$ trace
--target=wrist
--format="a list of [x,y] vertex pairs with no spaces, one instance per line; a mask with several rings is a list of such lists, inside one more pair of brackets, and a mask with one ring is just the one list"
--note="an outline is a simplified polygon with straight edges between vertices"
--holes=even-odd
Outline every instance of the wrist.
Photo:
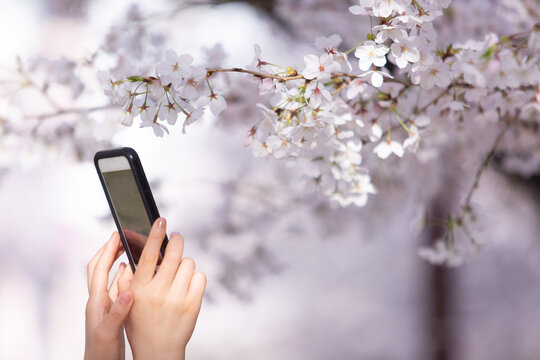
[[133,351],[133,360],[185,360],[185,350],[180,352],[172,354],[160,351],[148,352],[137,352]]

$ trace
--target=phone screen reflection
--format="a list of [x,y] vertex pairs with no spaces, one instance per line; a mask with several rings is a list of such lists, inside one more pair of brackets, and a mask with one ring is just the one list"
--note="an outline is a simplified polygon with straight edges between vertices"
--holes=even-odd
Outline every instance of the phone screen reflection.
[[[124,250],[130,253],[135,264],[138,264],[139,259],[149,234],[152,225],[147,214],[136,183],[134,176],[131,170],[119,170],[115,171],[103,172],[103,177],[117,216],[125,239],[129,248]],[[161,256],[157,263],[161,263]]]

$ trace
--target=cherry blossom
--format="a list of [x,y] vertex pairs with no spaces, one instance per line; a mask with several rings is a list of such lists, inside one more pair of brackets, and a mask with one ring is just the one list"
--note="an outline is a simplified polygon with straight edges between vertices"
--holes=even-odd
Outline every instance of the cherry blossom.
[[366,71],[373,65],[380,67],[384,66],[386,63],[386,55],[389,50],[386,46],[377,44],[373,41],[367,41],[355,50],[355,55],[359,60],[359,68],[364,71]]
[[323,49],[326,53],[334,55],[338,53],[339,52],[338,47],[342,42],[342,38],[338,34],[334,34],[328,37],[317,37],[315,40],[315,46],[320,49]]
[[306,67],[302,73],[305,78],[310,80],[315,79],[322,81],[328,80],[333,72],[339,71],[341,67],[339,63],[335,61],[332,54],[325,53],[318,57],[315,55],[305,55],[304,60]]
[[170,134],[166,126],[160,123],[146,120],[143,120],[140,125],[140,128],[151,127],[156,137],[163,137],[164,133]]
[[266,141],[266,143],[267,147],[272,150],[272,154],[277,158],[281,158],[287,155],[289,150],[291,147],[291,145],[289,141],[279,136],[275,135],[270,135]]
[[373,0],[372,10],[375,16],[385,18],[389,16],[394,12],[398,13],[402,13],[405,9],[404,5],[402,4],[400,0]]
[[319,82],[311,82],[306,86],[305,96],[309,101],[310,106],[314,108],[318,108],[321,104],[323,100],[327,101],[331,101],[332,99],[330,92],[323,86],[319,86]]
[[391,52],[395,59],[396,63],[399,68],[405,68],[408,63],[414,63],[420,61],[420,54],[418,48],[417,48],[414,40],[410,41],[405,41],[398,43],[393,43],[391,46]]
[[[320,193],[341,206],[364,206],[381,177],[392,176],[412,182],[415,176],[403,176],[411,158],[422,164],[437,164],[448,149],[469,144],[471,155],[467,162],[484,164],[485,129],[512,129],[495,144],[502,148],[501,154],[531,154],[527,159],[511,155],[500,163],[530,176],[530,164],[540,164],[540,152],[531,151],[538,147],[536,134],[532,131],[540,113],[539,31],[534,19],[523,12],[523,24],[508,33],[504,24],[492,24],[492,28],[471,40],[470,32],[479,30],[471,12],[461,8],[460,16],[450,19],[442,14],[451,1],[360,0],[348,10],[354,15],[332,22],[340,33],[308,38],[305,45],[299,36],[295,49],[285,63],[263,58],[261,47],[255,43],[253,62],[245,67],[224,67],[225,48],[218,44],[202,48],[202,59],[197,59],[173,43],[169,34],[153,34],[142,12],[134,8],[128,12],[128,22],[114,24],[96,55],[111,58],[95,62],[95,72],[107,100],[106,104],[82,110],[79,115],[106,110],[108,116],[126,126],[152,127],[155,137],[186,129],[207,116],[238,120],[221,122],[249,126],[245,143],[256,158],[271,156],[301,171],[315,167],[316,172],[307,176]],[[60,87],[72,101],[91,94],[92,81],[83,81],[84,64],[68,58],[52,59],[35,57],[19,61],[16,72],[25,86],[40,94],[55,119],[77,110],[77,106],[57,106],[53,93]],[[1,131],[30,131],[37,136],[49,126],[60,133],[81,133],[79,122],[71,119],[63,124],[68,131],[51,121],[32,128],[32,123],[40,124],[49,114],[18,125],[2,125]],[[447,240],[442,239],[444,246],[423,254],[448,265],[450,256],[445,249],[456,250],[464,259],[467,255],[458,248],[447,248]],[[410,155],[388,175],[385,159],[394,154],[401,159],[406,149]],[[359,67],[352,67],[347,56],[353,52]],[[300,23],[303,15],[295,13],[295,24]],[[482,147],[475,140],[482,131]],[[470,2],[469,7],[478,11],[478,6]],[[165,45],[175,48],[166,50]]]
[[450,84],[451,80],[451,76],[449,70],[448,65],[442,62],[435,62],[431,67],[424,71],[420,71],[411,73],[411,81],[415,84],[419,84],[422,88],[427,90],[432,89],[435,85],[440,88],[445,88]]
[[188,66],[193,62],[193,57],[188,54],[183,54],[179,56],[177,54],[174,50],[169,49],[165,52],[163,61],[156,65],[156,71],[161,74],[164,78],[172,83],[176,87],[182,85],[182,78],[189,74]]
[[404,150],[402,145],[397,142],[392,140],[389,138],[380,142],[373,150],[381,159],[385,159],[389,157],[392,153],[401,158],[404,154]]

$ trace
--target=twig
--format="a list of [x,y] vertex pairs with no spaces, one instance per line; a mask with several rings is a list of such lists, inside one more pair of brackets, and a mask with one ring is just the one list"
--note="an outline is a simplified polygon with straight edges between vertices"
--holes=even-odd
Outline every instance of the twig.
[[351,82],[349,78],[348,80],[344,81],[344,83],[339,87],[331,93],[331,96],[335,96],[336,95],[348,86],[350,83]]
[[512,121],[508,121],[501,130],[500,130],[491,147],[477,171],[476,171],[472,185],[469,189],[465,198],[465,200],[460,210],[460,218],[462,212],[467,211],[470,209],[472,197],[476,189],[478,188],[480,180],[484,172],[488,166],[496,151],[504,135],[512,123]]
[[[250,74],[256,77],[261,78],[268,78],[275,79],[280,81],[303,80],[309,80],[304,78],[301,74],[297,74],[296,72],[292,75],[288,75],[284,76],[261,72],[240,68],[236,68],[214,69],[207,69],[208,76],[214,73],[223,72],[234,72]],[[333,73],[329,76],[333,79],[340,78],[348,78],[351,80],[363,77],[363,75],[341,72]],[[401,84],[407,86],[413,85],[408,81],[404,79],[392,78],[394,79],[387,79],[386,82],[392,82]]]
[[269,78],[276,79],[282,81],[299,80],[305,78],[300,74],[285,76],[283,76],[260,72],[239,68],[227,68],[225,69],[207,69],[208,76],[214,73],[223,72],[232,72],[245,73],[250,74],[256,77],[263,78]]
[[420,114],[424,112],[427,108],[435,103],[439,100],[445,95],[448,94],[449,90],[454,86],[451,84],[437,96],[432,100],[426,104],[421,108],[415,111],[416,114]]
[[84,108],[61,109],[55,112],[38,115],[25,116],[25,119],[37,119],[42,120],[48,118],[62,115],[67,114],[75,114],[80,113],[78,114],[86,113],[103,110],[118,107],[114,105],[102,105],[99,106]]

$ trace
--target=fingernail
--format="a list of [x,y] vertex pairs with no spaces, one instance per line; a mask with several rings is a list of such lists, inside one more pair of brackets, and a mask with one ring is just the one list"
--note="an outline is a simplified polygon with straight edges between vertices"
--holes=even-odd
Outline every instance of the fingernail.
[[166,220],[163,218],[161,217],[156,220],[156,224],[158,228],[165,228],[166,226]]
[[180,235],[180,233],[176,231],[175,231],[171,233],[171,238],[172,236],[176,236]]
[[119,300],[122,304],[127,305],[131,303],[132,299],[132,293],[129,291],[127,290],[120,293],[119,298]]

